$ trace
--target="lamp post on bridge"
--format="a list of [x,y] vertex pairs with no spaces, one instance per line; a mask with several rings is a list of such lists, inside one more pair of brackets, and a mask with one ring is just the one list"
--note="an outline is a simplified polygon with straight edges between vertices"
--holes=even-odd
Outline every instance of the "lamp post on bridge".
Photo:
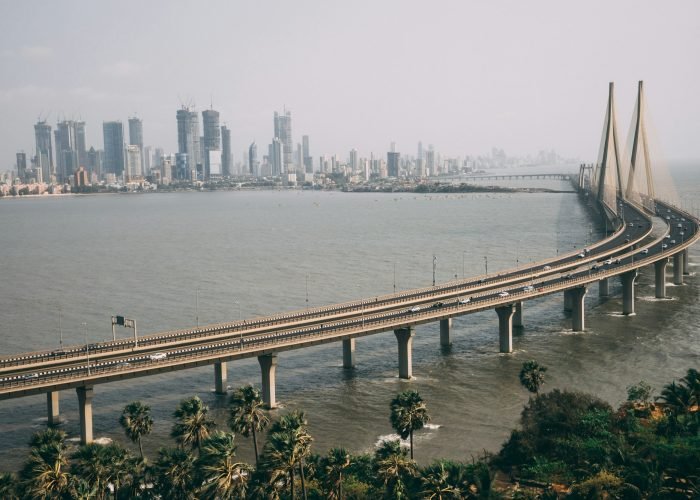
[[89,377],[90,374],[90,367],[89,352],[89,348],[87,330],[87,322],[83,322],[81,323],[84,328],[84,332],[86,348],[87,373]]
[[308,283],[309,275],[307,272],[305,281],[306,297],[305,299],[306,305],[307,310],[309,306]]
[[465,255],[466,251],[462,251],[462,279],[466,278],[465,277]]
[[199,327],[199,288],[197,288],[196,291],[196,326]]
[[435,254],[433,254],[433,272],[432,285],[435,286],[436,282],[436,264],[437,260]]
[[63,344],[62,323],[62,308],[60,304],[59,303],[58,309],[59,315],[58,319],[59,329],[59,343],[60,349],[62,352],[63,348]]
[[484,256],[485,268],[485,274],[488,274],[488,261],[487,256]]

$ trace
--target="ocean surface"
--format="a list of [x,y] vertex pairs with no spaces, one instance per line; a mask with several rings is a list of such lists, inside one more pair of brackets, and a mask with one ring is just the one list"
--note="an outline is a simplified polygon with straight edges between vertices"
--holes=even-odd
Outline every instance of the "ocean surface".
[[[136,320],[140,335],[189,326],[245,318],[307,307],[316,306],[431,284],[434,254],[437,281],[501,270],[580,248],[603,234],[574,193],[420,195],[294,191],[217,192],[43,197],[0,201],[0,355],[58,347],[61,334],[66,345],[111,339],[111,315],[121,314]],[[573,333],[560,295],[525,302],[523,332],[515,337],[513,354],[498,354],[497,315],[491,310],[454,319],[451,350],[440,349],[438,323],[418,327],[413,350],[413,381],[398,380],[396,340],[391,332],[357,339],[357,369],[343,371],[341,343],[280,353],[277,371],[277,397],[283,408],[306,411],[316,452],[323,453],[332,446],[344,446],[355,452],[371,452],[379,441],[392,435],[388,404],[397,392],[413,387],[426,399],[432,423],[416,435],[416,459],[423,463],[439,457],[466,460],[487,450],[495,453],[514,427],[529,396],[517,379],[522,362],[533,358],[548,367],[545,387],[589,391],[616,405],[626,398],[626,387],[643,379],[657,389],[700,363],[698,280],[695,273],[700,247],[690,249],[691,274],[683,286],[668,285],[669,300],[653,299],[653,269],[644,270],[637,282],[636,316],[622,317],[619,282],[611,284],[612,297],[601,301],[593,285],[586,298],[586,332]],[[213,394],[213,366],[95,386],[94,436],[115,439],[131,447],[117,421],[124,405],[137,399],[151,405],[155,422],[152,434],[144,439],[145,452],[152,457],[159,446],[171,445],[172,414],[181,399],[199,394],[211,407],[220,426],[225,427],[226,398]],[[29,436],[47,425],[44,395],[0,402],[0,470],[18,469],[26,456]],[[700,164],[686,163],[672,169],[683,205],[695,211],[700,204]],[[257,359],[228,363],[228,382],[231,387],[260,382]],[[74,440],[80,435],[75,391],[62,391],[60,406],[64,429]],[[567,182],[536,180],[504,183],[568,189]],[[253,461],[251,441],[240,437],[239,454]],[[119,336],[131,336],[132,330],[116,330]]]

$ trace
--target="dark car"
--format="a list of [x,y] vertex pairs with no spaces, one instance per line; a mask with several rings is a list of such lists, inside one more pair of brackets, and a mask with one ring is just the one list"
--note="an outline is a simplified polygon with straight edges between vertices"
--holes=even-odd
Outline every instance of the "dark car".
[[432,306],[434,308],[439,308],[443,307],[444,303],[442,302],[435,302],[437,303],[433,303]]

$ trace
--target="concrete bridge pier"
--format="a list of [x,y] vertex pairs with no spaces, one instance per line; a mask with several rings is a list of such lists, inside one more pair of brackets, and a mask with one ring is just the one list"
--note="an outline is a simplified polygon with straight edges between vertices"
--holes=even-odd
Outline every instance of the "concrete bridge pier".
[[573,299],[570,290],[565,290],[564,293],[564,311],[567,312],[571,312],[573,308]]
[[572,313],[572,330],[577,332],[585,330],[585,296],[587,292],[587,288],[583,286],[569,290],[573,306]]
[[515,304],[513,319],[513,327],[518,330],[522,330],[524,328],[523,321],[523,302],[521,301]]
[[415,334],[415,329],[411,326],[394,330],[398,343],[399,373],[399,378],[406,379],[411,379],[412,375],[412,341]]
[[637,270],[632,270],[619,275],[621,276],[623,292],[623,315],[631,315],[635,314],[635,301],[634,286],[637,275]]
[[355,366],[355,338],[351,338],[342,340],[343,354],[343,369],[353,369]]
[[665,277],[666,269],[668,262],[668,258],[667,258],[654,262],[655,274],[655,298],[666,298],[666,284]]
[[257,357],[261,368],[262,394],[263,402],[267,408],[272,409],[276,408],[276,393],[275,376],[277,361],[277,354],[265,354]]
[[674,285],[681,285],[684,283],[683,276],[683,268],[684,270],[682,251],[673,255],[673,263]]
[[499,349],[501,353],[512,353],[512,330],[514,310],[513,304],[508,304],[510,305],[500,306],[495,308],[499,321]]
[[227,393],[227,367],[226,362],[218,362],[214,364],[215,391],[215,393],[219,395],[223,395]]
[[682,252],[683,256],[683,274],[687,276],[688,275],[690,275],[688,263],[688,250],[687,248]]
[[599,297],[608,297],[609,295],[609,279],[607,278],[606,278],[599,280],[598,285]]
[[444,347],[450,346],[451,344],[450,334],[451,328],[452,318],[440,319],[440,345]]
[[48,425],[51,426],[57,425],[60,421],[59,404],[59,391],[51,391],[46,393],[47,399],[47,405]]
[[93,442],[92,400],[94,395],[93,386],[82,386],[76,388],[79,405],[79,416],[80,424],[81,444],[87,444]]

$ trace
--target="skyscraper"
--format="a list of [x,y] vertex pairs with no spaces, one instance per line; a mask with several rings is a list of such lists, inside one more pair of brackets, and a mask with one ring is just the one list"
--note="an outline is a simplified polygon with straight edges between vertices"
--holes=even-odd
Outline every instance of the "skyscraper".
[[359,163],[358,152],[357,150],[353,148],[350,152],[349,157],[349,165],[351,169],[351,170],[354,174],[359,168]]
[[17,174],[19,179],[23,181],[25,180],[26,174],[27,165],[26,152],[19,152],[16,154],[17,164]]
[[191,172],[197,170],[197,164],[201,156],[200,147],[199,121],[197,112],[184,106],[176,114],[178,129],[178,153],[185,156],[180,156],[178,163],[178,171],[189,177]]
[[53,153],[51,137],[51,126],[44,121],[39,121],[34,126],[35,132],[35,136],[37,163],[38,168],[40,168],[42,172],[42,178],[44,182],[51,182],[51,177],[55,174],[53,158]]
[[255,142],[250,144],[248,152],[248,157],[249,171],[250,175],[255,176],[257,167],[257,147]]
[[309,135],[302,135],[302,147],[303,153],[302,153],[305,170],[306,173],[313,173],[313,159],[310,154],[309,147]]
[[100,150],[96,150],[92,146],[87,153],[86,167],[90,175],[94,174],[98,176],[98,178],[101,177],[103,169],[102,167],[103,159],[103,152]]
[[282,154],[283,158],[282,167],[282,173],[292,172],[293,156],[292,123],[291,111],[285,110],[283,116],[277,112],[274,113],[274,137],[279,139],[283,148]]
[[141,150],[138,145],[131,144],[126,146],[126,174],[125,176],[127,180],[132,181],[143,177],[141,166],[142,164],[141,155]]
[[219,122],[219,112],[212,109],[202,111],[203,123],[203,127],[202,146],[204,154],[204,178],[209,179],[211,168],[209,158],[210,160],[210,151],[221,151],[221,130]]
[[271,167],[271,176],[279,176],[283,173],[287,173],[282,169],[284,169],[283,158],[283,145],[281,141],[278,137],[274,137],[269,147],[269,155]]
[[[56,173],[59,182],[68,182],[74,172],[79,166],[79,158],[85,159],[85,137],[84,122],[77,122],[70,120],[65,120],[58,123],[55,132],[55,139],[57,158],[57,166]],[[79,133],[83,151],[79,154]]]
[[139,149],[141,161],[140,169],[143,176],[144,168],[143,133],[143,129],[142,120],[136,117],[128,118],[129,134],[129,145],[133,145],[138,147]]
[[104,151],[104,159],[103,161],[104,173],[110,173],[118,177],[123,176],[125,162],[124,147],[124,136],[123,125],[121,121],[112,121],[108,122],[103,122]]
[[[393,151],[387,153],[387,169],[389,177],[399,177],[399,169],[400,153]],[[392,147],[393,149],[393,142]]]
[[222,152],[221,156],[222,170],[222,174],[224,177],[228,177],[232,176],[233,172],[233,165],[231,153],[231,130],[225,125],[221,127],[221,136]]

